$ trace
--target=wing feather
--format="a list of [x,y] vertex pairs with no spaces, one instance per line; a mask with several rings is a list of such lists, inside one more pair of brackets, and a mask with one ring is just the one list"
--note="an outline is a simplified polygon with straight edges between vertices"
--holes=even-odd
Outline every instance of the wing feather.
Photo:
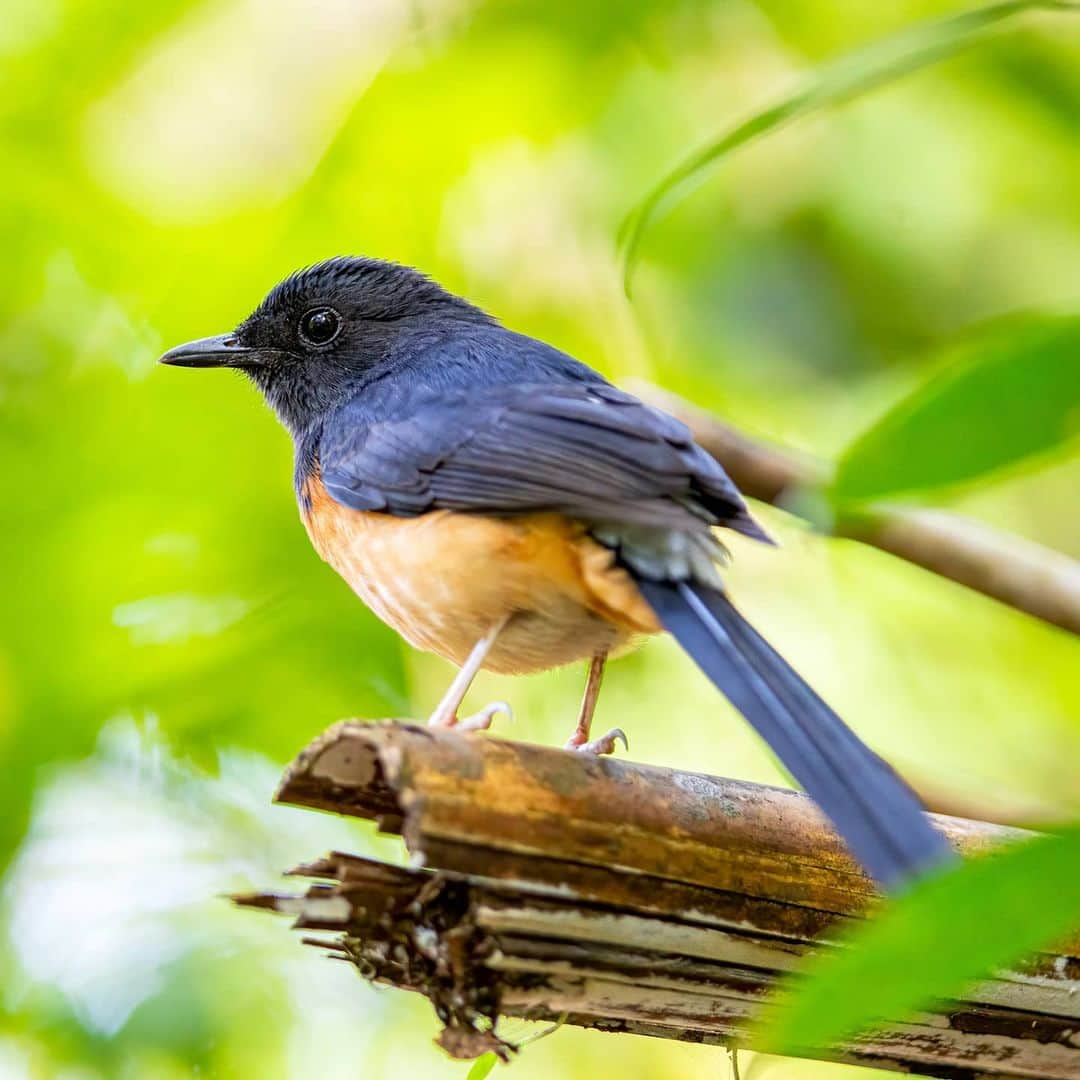
[[557,510],[590,524],[666,527],[680,531],[700,531],[709,524],[722,525],[761,539],[767,539],[748,513],[740,494],[719,465],[693,442],[688,429],[677,420],[604,382],[551,385],[503,385],[418,399],[393,417],[370,419],[359,401],[342,407],[326,424],[318,453],[323,481],[333,498],[353,508],[413,516],[440,508],[497,515]]

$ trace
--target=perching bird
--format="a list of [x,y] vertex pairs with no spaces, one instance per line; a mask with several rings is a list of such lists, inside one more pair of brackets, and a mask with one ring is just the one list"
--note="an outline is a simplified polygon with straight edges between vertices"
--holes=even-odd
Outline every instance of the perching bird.
[[297,273],[278,285],[234,332],[181,345],[160,358],[166,365],[239,368],[259,387],[295,441],[295,489],[304,523],[317,550],[377,614],[416,647],[439,654],[461,668],[430,721],[467,730],[488,726],[499,704],[461,721],[457,712],[478,669],[525,674],[589,659],[586,693],[570,747],[610,753],[618,730],[590,742],[591,722],[606,656],[639,636],[667,629],[769,744],[788,770],[825,811],[858,860],[887,888],[950,858],[950,848],[924,815],[917,797],[882,759],[870,751],[730,603],[718,569],[726,553],[713,531],[719,526],[768,542],[731,480],[678,421],[610,384],[594,370],[541,341],[508,330],[488,314],[409,267],[367,258],[336,258]]

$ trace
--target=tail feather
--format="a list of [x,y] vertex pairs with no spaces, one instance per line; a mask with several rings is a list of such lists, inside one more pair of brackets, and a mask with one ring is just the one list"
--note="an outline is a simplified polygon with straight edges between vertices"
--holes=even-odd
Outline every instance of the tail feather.
[[917,797],[889,765],[869,749],[839,717],[741,615],[721,591],[697,583],[638,580],[640,590],[665,627],[764,738],[795,779],[820,806],[861,863],[884,887],[895,887],[913,875],[954,857],[946,839],[930,824]]

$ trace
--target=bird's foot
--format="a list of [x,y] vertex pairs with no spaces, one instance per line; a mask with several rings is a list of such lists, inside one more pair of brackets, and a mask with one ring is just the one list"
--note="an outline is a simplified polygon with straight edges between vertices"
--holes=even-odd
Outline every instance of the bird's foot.
[[575,732],[567,742],[565,748],[587,754],[604,755],[613,753],[617,742],[621,741],[625,750],[629,749],[627,736],[621,728],[614,728],[601,737],[591,740],[587,740],[587,733],[583,733],[579,730]]
[[489,704],[477,712],[461,719],[455,714],[444,715],[437,711],[429,720],[429,726],[451,729],[460,732],[468,732],[485,730],[489,729],[496,715],[503,712],[509,720],[513,720],[513,713],[509,704],[504,701],[497,701]]

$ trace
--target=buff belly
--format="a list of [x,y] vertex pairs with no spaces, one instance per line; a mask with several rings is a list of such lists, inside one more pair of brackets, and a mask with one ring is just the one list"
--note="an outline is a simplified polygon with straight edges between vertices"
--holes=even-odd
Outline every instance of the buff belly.
[[581,526],[553,513],[502,519],[438,511],[412,518],[352,510],[335,502],[316,481],[306,491],[309,508],[302,514],[314,546],[374,612],[413,645],[460,665],[478,640],[503,620],[507,621],[484,665],[490,671],[529,674],[625,647],[639,635],[660,629],[629,575],[614,563],[613,554],[590,538]]

